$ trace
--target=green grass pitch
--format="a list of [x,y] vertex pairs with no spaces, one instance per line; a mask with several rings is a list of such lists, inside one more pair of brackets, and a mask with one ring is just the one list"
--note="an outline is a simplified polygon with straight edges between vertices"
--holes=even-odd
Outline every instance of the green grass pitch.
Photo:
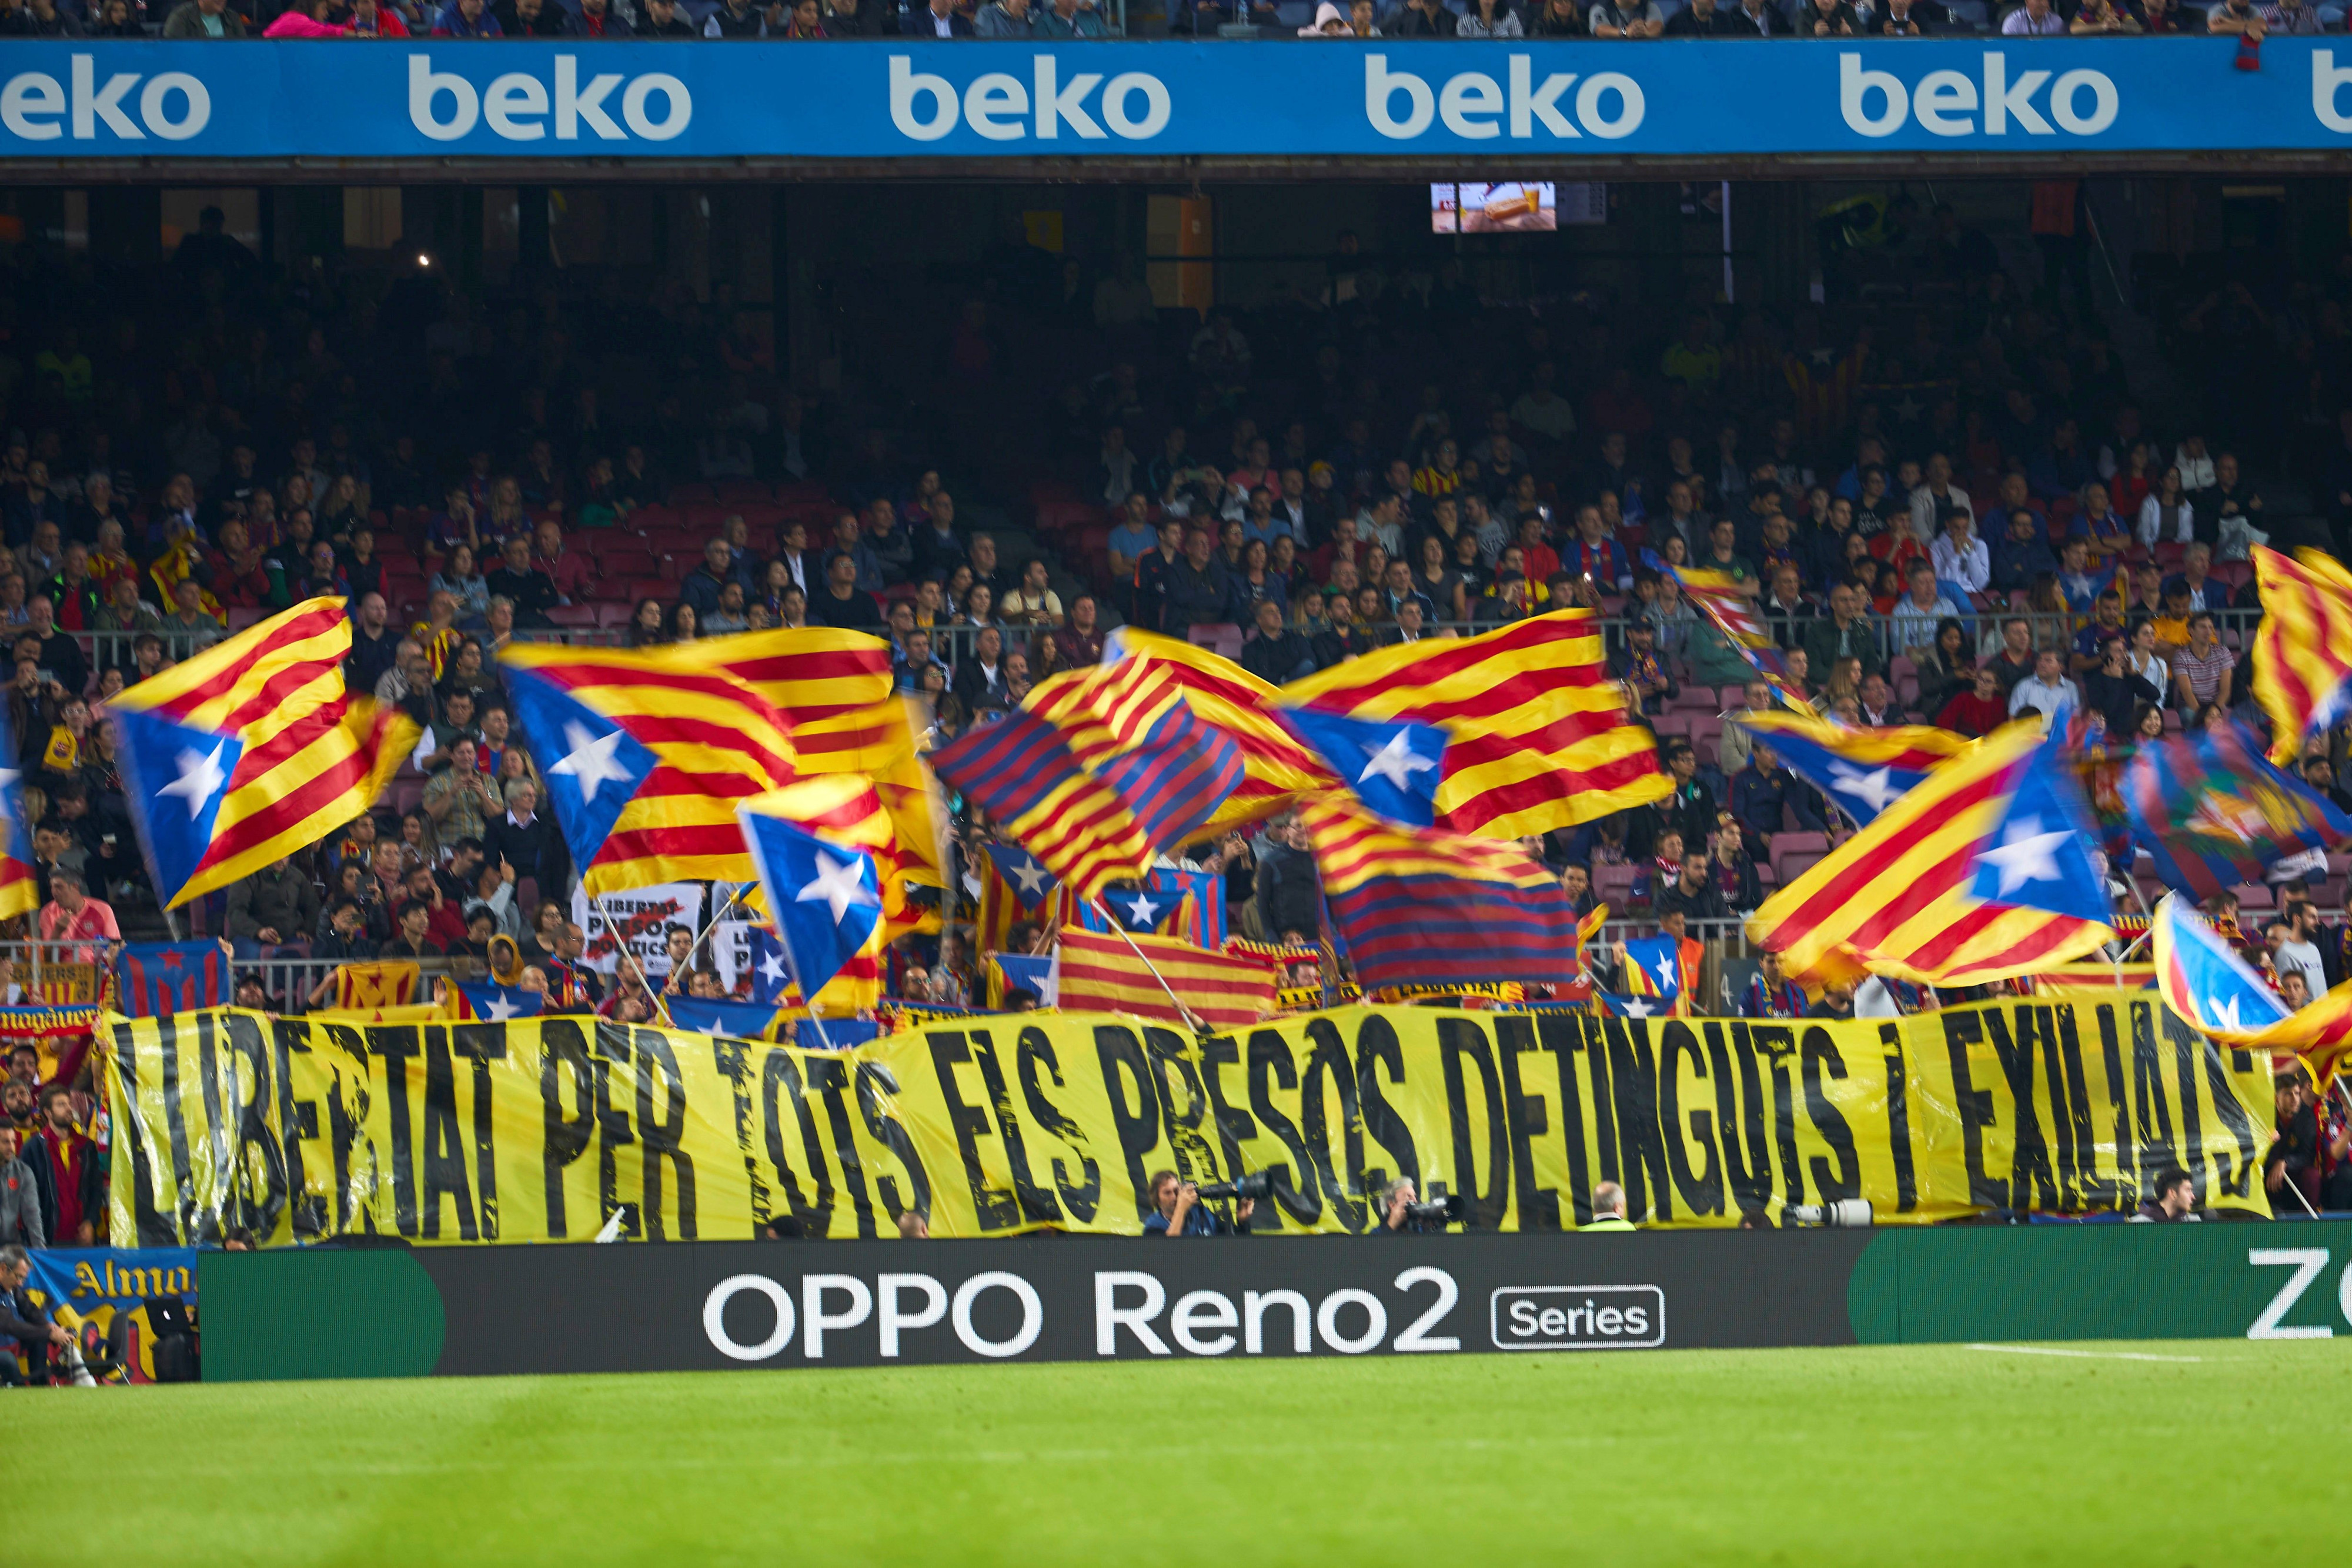
[[2340,1548],[2352,1496],[2352,1343],[2078,1344],[2056,1355],[1959,1346],[791,1372],[35,1391],[6,1399],[21,1477],[72,1504],[36,1531],[42,1564],[468,1563],[991,1563],[1126,1568],[1315,1563],[1440,1568],[1483,1563],[2123,1563],[2143,1568],[2271,1563]]

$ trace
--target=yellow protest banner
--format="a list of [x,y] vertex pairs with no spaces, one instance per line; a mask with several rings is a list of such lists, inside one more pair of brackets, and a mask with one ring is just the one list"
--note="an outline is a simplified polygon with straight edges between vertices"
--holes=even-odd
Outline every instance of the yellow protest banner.
[[1931,1222],[1994,1207],[2070,1214],[2130,1210],[2168,1165],[2188,1168],[2207,1204],[2269,1212],[2259,1172],[2274,1134],[2267,1059],[2215,1048],[2144,993],[2065,993],[1894,1020],[1622,1019],[1564,1012],[1360,1007],[1289,1017],[1204,1041],[1160,1024],[1115,1015],[999,1015],[942,1019],[839,1053],[562,1016],[504,1023],[345,1024],[226,1009],[109,1022],[117,1244],[188,1245],[240,1227],[270,1242],[376,1231],[426,1243],[587,1239],[619,1212],[624,1233],[653,1239],[747,1238],[785,1214],[813,1236],[887,1236],[910,1207],[940,1236],[982,1237],[1045,1228],[1133,1235],[1149,1209],[1148,1178],[1164,1167],[1202,1183],[1270,1170],[1275,1186],[1250,1228],[1286,1233],[1364,1229],[1393,1179],[1460,1197],[1475,1229],[1556,1229],[1587,1219],[1597,1184],[1619,1183],[1637,1222],[1732,1226],[1745,1211],[1866,1199],[1880,1223]]

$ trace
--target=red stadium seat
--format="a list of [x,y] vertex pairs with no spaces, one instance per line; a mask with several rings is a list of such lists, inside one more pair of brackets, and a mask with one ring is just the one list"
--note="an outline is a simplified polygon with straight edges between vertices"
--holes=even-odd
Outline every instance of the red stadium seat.
[[2230,890],[2237,895],[2242,911],[2268,911],[2275,908],[2275,900],[2272,890],[2268,885],[2260,883],[2243,883]]
[[597,610],[593,606],[586,604],[551,606],[546,612],[550,623],[562,628],[592,628],[598,624]]
[[1688,712],[1671,709],[1650,717],[1648,722],[1654,733],[1662,740],[1671,737],[1687,737],[1691,733],[1691,716]]
[[1238,659],[1244,642],[1244,633],[1238,625],[1232,623],[1195,624],[1189,629],[1188,639],[1192,644],[1208,648],[1229,659]]

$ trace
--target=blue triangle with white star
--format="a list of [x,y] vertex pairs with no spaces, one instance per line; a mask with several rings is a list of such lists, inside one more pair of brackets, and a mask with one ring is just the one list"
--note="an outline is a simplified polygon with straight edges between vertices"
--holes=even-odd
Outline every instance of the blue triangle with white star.
[[491,982],[456,982],[468,1015],[476,1020],[499,1022],[541,1015],[545,1000],[544,994]]
[[1597,988],[1592,992],[1605,1016],[1642,1019],[1662,1017],[1667,1014],[1670,1009],[1669,1002],[1654,997],[1622,995]]
[[1118,922],[1129,931],[1154,933],[1181,906],[1181,893],[1151,885],[1140,887],[1127,884],[1106,890],[1102,902]]
[[997,875],[1015,893],[1024,915],[1040,912],[1047,896],[1058,886],[1058,882],[1031,852],[1013,844],[990,843],[983,847]]
[[2115,906],[2091,852],[2097,838],[2089,809],[2069,763],[2054,744],[2046,744],[2022,762],[2001,815],[1978,851],[1969,894],[1986,903],[2035,909],[2091,921],[2110,920]]
[[768,1039],[781,1008],[775,1002],[748,1003],[719,999],[671,997],[666,1002],[671,1019],[679,1028],[710,1035],[751,1040]]
[[177,723],[148,710],[112,709],[126,798],[145,852],[159,902],[167,907],[201,865],[214,841],[215,821],[244,748],[235,737]]
[[878,870],[872,856],[858,850],[826,842],[796,824],[744,804],[738,807],[739,821],[790,971],[805,998],[813,998],[864,946],[881,917]]
[[1371,812],[1403,825],[1428,827],[1434,822],[1434,796],[1442,776],[1447,733],[1440,727],[1409,722],[1365,720],[1301,707],[1282,710],[1280,717],[1302,741],[1316,751]]
[[785,998],[790,983],[786,956],[778,937],[764,926],[755,926],[751,933],[751,999],[761,1004],[780,1004]]
[[656,755],[610,718],[574,698],[553,683],[521,668],[504,671],[517,717],[545,783],[546,803],[563,837],[574,866],[585,870],[610,833],[623,810],[659,763]]

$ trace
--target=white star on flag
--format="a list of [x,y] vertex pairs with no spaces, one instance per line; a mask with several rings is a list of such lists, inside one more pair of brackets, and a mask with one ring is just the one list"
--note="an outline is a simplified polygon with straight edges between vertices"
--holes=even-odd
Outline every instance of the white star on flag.
[[1013,863],[1010,873],[1018,885],[1025,900],[1034,898],[1044,891],[1046,873],[1041,864],[1032,857],[1025,854],[1020,860]]
[[782,985],[785,977],[780,951],[771,950],[759,966],[759,974],[764,978],[779,986]]
[[1155,925],[1160,903],[1142,894],[1139,894],[1126,901],[1131,924],[1146,925]]
[[1666,956],[1660,959],[1656,966],[1656,972],[1662,988],[1669,989],[1678,988],[1679,978],[1676,962],[1672,956]]
[[505,1021],[515,1018],[520,1010],[516,1004],[509,1000],[502,994],[494,994],[484,1008],[484,1015],[489,1021]]
[[1654,1009],[1653,1005],[1645,999],[1634,998],[1626,1002],[1624,1011],[1630,1017],[1645,1019],[1653,1016]]
[[226,775],[220,767],[220,759],[228,743],[224,739],[207,756],[192,749],[181,750],[176,759],[178,779],[158,789],[158,796],[177,796],[186,807],[191,822],[201,812],[204,806],[226,783]]
[[2026,817],[2006,827],[2001,846],[1983,852],[1979,858],[2000,869],[1996,898],[2035,883],[2058,883],[2063,879],[2054,859],[2054,851],[2074,836],[2066,831],[2042,832],[2039,817]]
[[1434,771],[1438,765],[1433,759],[1414,752],[1409,743],[1407,732],[1400,730],[1377,752],[1370,756],[1357,779],[1360,784],[1379,776],[1400,790],[1410,790],[1412,775],[1423,771]]
[[866,888],[860,877],[858,863],[853,861],[838,861],[820,851],[816,856],[817,869],[815,878],[797,894],[795,903],[824,901],[828,904],[835,926],[843,923],[847,908],[875,906],[879,901]]
[[2225,999],[2209,995],[2207,1003],[2214,1027],[2231,1031],[2243,1031],[2243,1026],[2241,1020],[2241,999],[2234,996]]
[[1895,410],[1900,421],[1906,423],[1916,421],[1923,409],[1923,405],[1914,397],[1906,392],[1903,399],[1895,405]]
[[1867,773],[1842,762],[1833,762],[1831,766],[1833,791],[1867,804],[1874,813],[1885,810],[1888,803],[1903,793],[1892,786],[1891,768],[1884,766]]
[[578,782],[583,802],[593,802],[604,781],[626,783],[631,774],[616,757],[625,734],[615,727],[599,738],[577,720],[567,720],[564,725],[565,743],[570,749],[566,755],[548,768],[549,774],[572,777]]

